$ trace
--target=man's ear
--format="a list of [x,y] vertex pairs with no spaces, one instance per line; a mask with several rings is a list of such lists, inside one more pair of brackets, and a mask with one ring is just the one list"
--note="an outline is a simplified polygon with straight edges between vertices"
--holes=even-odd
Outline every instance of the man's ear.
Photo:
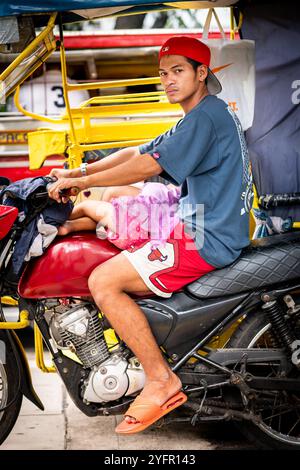
[[198,73],[198,77],[200,82],[204,82],[208,75],[208,69],[206,65],[201,64],[198,68],[197,73]]

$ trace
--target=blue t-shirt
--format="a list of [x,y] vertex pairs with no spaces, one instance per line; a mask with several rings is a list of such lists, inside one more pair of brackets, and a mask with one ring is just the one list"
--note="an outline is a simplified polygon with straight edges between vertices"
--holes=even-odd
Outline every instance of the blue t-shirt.
[[209,95],[203,99],[171,129],[150,142],[140,147],[140,154],[148,153],[153,156],[164,170],[161,175],[176,185],[183,185],[179,206],[179,215],[185,225],[186,232],[193,236],[198,250],[205,261],[217,268],[225,266],[233,262],[240,254],[242,249],[249,244],[249,213],[252,202],[252,181],[247,148],[241,125],[237,117],[231,109],[224,101],[214,96]]

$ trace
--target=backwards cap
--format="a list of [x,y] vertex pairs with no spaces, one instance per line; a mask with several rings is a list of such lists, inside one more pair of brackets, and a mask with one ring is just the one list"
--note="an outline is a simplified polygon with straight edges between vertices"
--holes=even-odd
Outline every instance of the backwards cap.
[[211,55],[209,47],[199,40],[198,39],[186,36],[177,36],[169,39],[163,44],[160,50],[159,55],[159,63],[163,56],[168,55],[181,55],[188,58],[205,65],[208,67],[207,86],[208,90],[210,94],[215,95],[221,92],[222,88],[221,84],[217,78],[209,68]]

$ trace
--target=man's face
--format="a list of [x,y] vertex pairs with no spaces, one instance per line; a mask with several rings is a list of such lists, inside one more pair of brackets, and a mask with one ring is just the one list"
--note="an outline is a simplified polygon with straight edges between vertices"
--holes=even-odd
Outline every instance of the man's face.
[[178,103],[185,107],[185,105],[196,98],[203,89],[205,83],[205,79],[207,75],[207,67],[204,65],[199,66],[196,72],[193,67],[184,56],[176,55],[166,55],[161,58],[159,66],[159,73],[161,81],[170,103]]

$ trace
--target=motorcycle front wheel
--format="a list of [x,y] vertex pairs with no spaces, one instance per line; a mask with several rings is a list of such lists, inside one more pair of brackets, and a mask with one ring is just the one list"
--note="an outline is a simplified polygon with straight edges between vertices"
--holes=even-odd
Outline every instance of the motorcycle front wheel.
[[[272,449],[293,450],[300,449],[300,393],[289,391],[275,391],[268,390],[264,391],[256,391],[256,398],[248,406],[254,414],[260,418],[257,425],[249,421],[236,422],[236,425],[244,436],[259,448],[266,449]],[[231,339],[228,345],[229,348],[264,348],[268,349],[276,347],[277,343],[271,330],[271,326],[262,312],[256,312],[256,314],[248,317],[242,323]],[[267,362],[263,364],[248,364],[247,369],[251,374],[263,377],[279,377],[281,373],[279,366],[268,364]],[[288,377],[300,378],[300,371],[294,367]],[[300,337],[298,327],[295,331],[299,340]]]
[[20,377],[14,353],[6,333],[0,330],[0,444],[2,444],[12,430],[20,411],[23,396],[20,390]]

